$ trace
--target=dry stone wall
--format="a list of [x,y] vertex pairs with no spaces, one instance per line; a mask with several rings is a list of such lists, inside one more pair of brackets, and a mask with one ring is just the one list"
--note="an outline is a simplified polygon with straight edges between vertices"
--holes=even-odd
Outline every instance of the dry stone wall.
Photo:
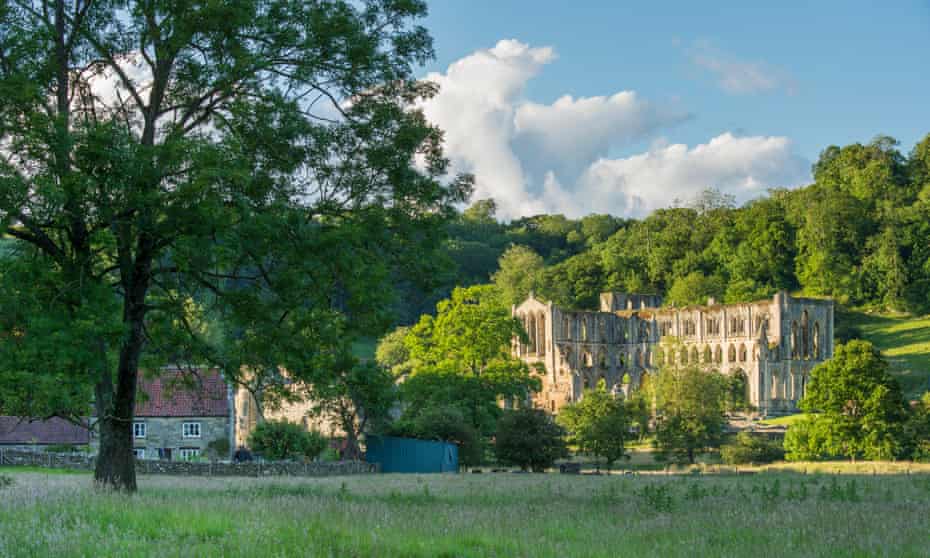
[[[293,462],[251,462],[243,463],[137,460],[136,465],[136,474],[145,475],[220,476],[239,477],[288,476],[302,476],[313,477],[369,474],[381,472],[378,464],[359,461],[343,461],[335,462],[321,461],[305,463]],[[12,450],[0,448],[0,466],[25,466],[93,470],[96,458],[81,454],[65,454]]]

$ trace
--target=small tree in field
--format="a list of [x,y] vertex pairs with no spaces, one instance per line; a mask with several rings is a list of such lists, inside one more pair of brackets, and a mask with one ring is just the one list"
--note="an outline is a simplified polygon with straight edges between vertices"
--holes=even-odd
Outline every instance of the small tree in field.
[[618,459],[625,457],[625,442],[634,436],[630,430],[630,419],[623,401],[606,392],[605,385],[601,381],[596,389],[585,391],[581,400],[565,407],[559,415],[558,422],[566,428],[570,435],[570,440],[580,451],[592,454],[597,458],[604,458],[608,471]]
[[248,439],[251,449],[267,459],[274,460],[303,459],[312,460],[319,456],[326,447],[326,439],[318,433],[305,430],[301,425],[285,421],[266,421],[258,424]]
[[705,371],[695,367],[666,367],[657,375],[654,382],[656,409],[655,445],[657,459],[693,464],[697,455],[720,445],[723,439],[723,432],[726,421],[724,413],[727,381],[725,377],[714,371]]
[[[909,413],[897,382],[888,372],[888,364],[870,342],[854,340],[838,346],[832,359],[814,368],[804,396],[799,404],[801,409],[814,415],[811,419],[791,427],[785,443],[789,458],[798,458],[803,455],[843,456],[853,460],[860,456],[869,459],[890,459],[902,454],[906,445],[903,434],[905,420]],[[806,444],[800,444],[800,433],[790,434],[794,428],[811,434],[802,436]],[[807,448],[806,453],[799,451],[802,446]]]
[[553,465],[557,459],[568,456],[568,451],[564,440],[565,430],[553,421],[550,415],[539,409],[522,409],[505,412],[498,422],[498,429],[494,447],[497,458],[503,463],[519,466],[523,470],[531,470],[541,472]]

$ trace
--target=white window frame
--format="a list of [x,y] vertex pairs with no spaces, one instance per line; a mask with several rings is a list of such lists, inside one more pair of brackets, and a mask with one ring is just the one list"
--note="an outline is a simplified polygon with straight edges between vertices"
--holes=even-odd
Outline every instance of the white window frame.
[[[137,439],[142,439],[146,438],[147,434],[147,426],[145,421],[133,421],[133,437]],[[141,435],[139,432],[139,427],[141,427]]]
[[179,448],[178,453],[180,460],[186,461],[190,461],[196,458],[199,458],[201,454],[201,450],[198,448]]
[[[186,439],[197,439],[201,438],[201,422],[198,421],[194,422],[182,422],[182,437]],[[196,433],[193,431],[196,430]]]
[[133,448],[133,453],[136,459],[145,459],[145,448]]

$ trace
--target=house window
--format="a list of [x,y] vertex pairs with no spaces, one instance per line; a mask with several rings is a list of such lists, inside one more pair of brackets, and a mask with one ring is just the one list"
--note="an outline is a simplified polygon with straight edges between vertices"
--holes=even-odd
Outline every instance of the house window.
[[145,448],[133,448],[133,454],[136,459],[145,459]]
[[200,448],[180,448],[179,450],[180,460],[192,460],[200,456]]
[[133,422],[133,434],[134,438],[146,438],[146,422]]
[[182,434],[183,438],[201,438],[201,422],[184,422],[182,425]]

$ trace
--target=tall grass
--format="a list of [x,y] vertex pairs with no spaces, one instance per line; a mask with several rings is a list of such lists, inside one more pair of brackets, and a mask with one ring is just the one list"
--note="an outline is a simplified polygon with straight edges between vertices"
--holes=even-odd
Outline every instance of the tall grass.
[[96,492],[85,476],[45,476],[33,473],[13,473],[14,484],[0,491],[0,556],[412,556],[530,556],[537,557],[588,556],[926,556],[930,547],[930,475],[868,476],[767,472],[749,476],[582,476],[498,474],[430,476],[400,475],[314,479],[213,479],[158,477],[142,478],[140,492],[132,497]]

